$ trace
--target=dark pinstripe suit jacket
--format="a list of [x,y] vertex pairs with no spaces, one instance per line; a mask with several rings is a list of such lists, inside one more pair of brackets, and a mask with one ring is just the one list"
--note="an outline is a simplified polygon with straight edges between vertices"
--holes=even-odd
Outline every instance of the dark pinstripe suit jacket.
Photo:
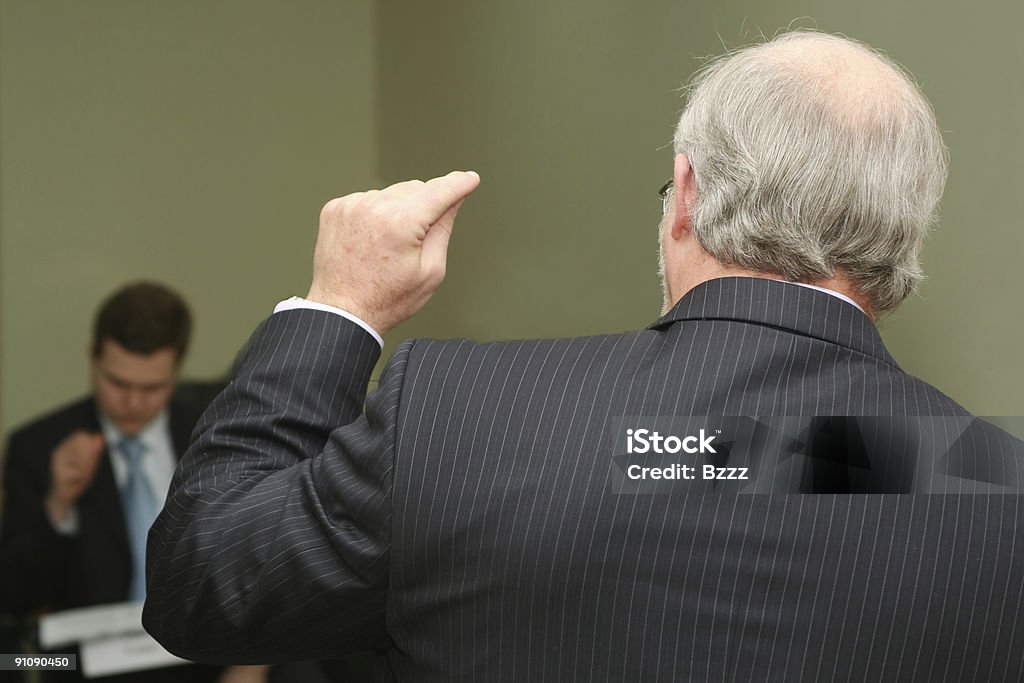
[[967,415],[952,399],[898,369],[870,321],[857,309],[825,293],[765,279],[727,278],[702,284],[647,330],[613,336],[484,344],[467,341],[407,341],[398,349],[363,411],[364,392],[379,349],[367,333],[340,317],[313,311],[276,313],[253,336],[231,385],[204,416],[150,539],[149,596],[143,622],[172,652],[214,662],[326,657],[363,649],[379,650],[387,679],[426,681],[878,681],[1019,681],[1023,675],[1024,510],[1017,495],[721,495],[698,485],[681,495],[617,495],[611,488],[605,432],[614,418],[629,415]]

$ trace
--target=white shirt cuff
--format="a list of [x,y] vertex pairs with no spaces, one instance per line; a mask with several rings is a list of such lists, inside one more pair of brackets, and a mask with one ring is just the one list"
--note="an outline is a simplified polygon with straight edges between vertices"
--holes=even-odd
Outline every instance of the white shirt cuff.
[[77,506],[72,505],[68,515],[62,522],[54,521],[47,513],[47,517],[55,531],[62,536],[72,536],[77,535],[79,528],[79,518]]
[[322,311],[332,313],[343,317],[358,325],[368,332],[383,349],[383,341],[380,335],[371,327],[367,323],[356,316],[344,310],[324,304],[309,301],[297,296],[294,296],[277,304],[274,310],[275,314],[283,311],[299,309],[309,309]]

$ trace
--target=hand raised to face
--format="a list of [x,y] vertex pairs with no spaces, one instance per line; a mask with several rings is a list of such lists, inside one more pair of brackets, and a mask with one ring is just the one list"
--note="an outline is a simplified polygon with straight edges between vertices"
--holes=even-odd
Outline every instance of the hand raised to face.
[[343,309],[359,317],[382,335],[420,310],[444,279],[448,243],[457,213],[464,199],[478,187],[480,180],[476,172],[456,172],[424,182],[416,180],[394,184],[382,190],[351,194],[328,202],[321,211],[318,237],[314,257],[313,281],[306,299]]
[[50,464],[51,484],[45,503],[46,509],[52,521],[59,522],[64,520],[75,502],[91,484],[97,469],[104,447],[104,439],[102,435],[80,431],[76,431],[61,441],[51,455]]

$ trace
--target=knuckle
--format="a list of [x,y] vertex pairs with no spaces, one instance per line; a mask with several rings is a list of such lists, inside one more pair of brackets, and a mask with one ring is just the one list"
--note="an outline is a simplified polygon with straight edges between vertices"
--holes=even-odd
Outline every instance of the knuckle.
[[348,217],[352,216],[367,217],[371,219],[377,216],[381,209],[383,202],[379,191],[368,191],[370,192],[360,193],[348,208]]
[[402,194],[418,188],[424,184],[422,180],[416,179],[411,179],[409,180],[403,181],[390,186],[390,187],[386,189],[395,194]]
[[371,202],[373,203],[368,203],[362,208],[365,216],[368,220],[374,223],[380,222],[386,215],[386,208],[379,202]]
[[339,212],[344,204],[345,198],[334,198],[327,202],[323,207],[320,214],[321,221],[328,219]]

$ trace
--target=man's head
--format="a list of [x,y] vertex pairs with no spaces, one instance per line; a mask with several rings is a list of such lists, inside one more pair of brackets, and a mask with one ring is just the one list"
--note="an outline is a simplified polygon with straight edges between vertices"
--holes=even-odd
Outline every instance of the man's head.
[[136,435],[164,409],[174,389],[179,365],[187,349],[191,326],[190,311],[182,298],[164,286],[147,282],[139,282],[127,286],[111,295],[102,305],[95,318],[91,348],[92,382],[99,409],[125,435]]
[[873,313],[889,312],[913,292],[923,278],[918,255],[935,215],[947,173],[947,154],[932,109],[916,85],[895,63],[859,42],[822,33],[801,31],[784,34],[769,42],[736,51],[708,64],[696,75],[674,137],[675,176],[661,228],[667,304],[673,302],[701,280],[688,273],[696,265],[731,273],[756,273],[804,283],[844,282]]

